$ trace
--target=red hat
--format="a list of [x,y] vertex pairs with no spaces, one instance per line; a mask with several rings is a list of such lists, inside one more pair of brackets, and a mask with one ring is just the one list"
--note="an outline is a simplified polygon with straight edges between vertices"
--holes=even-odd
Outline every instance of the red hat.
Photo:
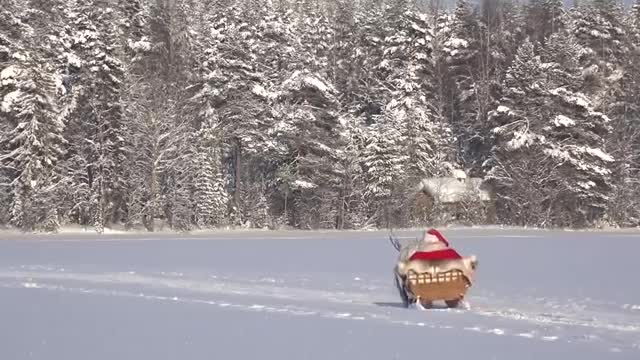
[[441,233],[436,230],[432,228],[428,230],[427,233],[432,235],[438,238],[438,240],[442,242],[448,247],[449,247],[449,243],[448,242]]

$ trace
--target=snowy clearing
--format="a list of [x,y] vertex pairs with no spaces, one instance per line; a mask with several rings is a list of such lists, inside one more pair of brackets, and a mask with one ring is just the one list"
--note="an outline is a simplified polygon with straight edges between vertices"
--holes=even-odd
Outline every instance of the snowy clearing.
[[[480,263],[476,283],[469,293],[470,310],[431,309],[402,309],[392,281],[392,267],[396,256],[383,231],[359,232],[269,232],[251,231],[189,234],[111,234],[102,236],[85,234],[62,234],[47,236],[2,234],[0,244],[0,313],[4,326],[0,327],[1,359],[209,359],[213,358],[316,359],[405,359],[440,356],[456,359],[538,359],[637,359],[640,355],[640,293],[632,266],[640,247],[640,234],[629,232],[584,232],[447,229],[442,232],[461,253],[478,255]],[[396,233],[405,240],[419,235],[418,231],[403,231]],[[610,249],[615,249],[616,259],[606,259]]]

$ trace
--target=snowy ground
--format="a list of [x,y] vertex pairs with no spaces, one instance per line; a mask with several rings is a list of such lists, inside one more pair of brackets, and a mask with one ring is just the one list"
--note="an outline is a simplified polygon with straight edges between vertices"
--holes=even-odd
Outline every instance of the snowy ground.
[[[175,235],[167,234],[65,234],[46,236],[0,233],[0,359],[137,359],[401,359],[432,358],[442,355],[450,359],[640,359],[640,288],[637,273],[640,233],[519,231],[511,230],[447,230],[443,233],[463,255],[476,254],[480,262],[477,281],[469,294],[470,310],[437,309],[425,311],[401,308],[392,282],[391,269],[396,255],[382,232],[223,232],[216,234]],[[417,231],[398,234],[402,236],[419,236]]]

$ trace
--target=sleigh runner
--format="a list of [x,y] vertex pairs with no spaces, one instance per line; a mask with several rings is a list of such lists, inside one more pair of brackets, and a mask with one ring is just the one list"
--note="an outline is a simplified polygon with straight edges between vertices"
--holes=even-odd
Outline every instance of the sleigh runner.
[[458,307],[465,296],[467,291],[472,285],[474,272],[477,266],[477,260],[475,256],[465,258],[459,255],[454,249],[450,248],[448,243],[440,233],[432,229],[426,232],[423,240],[402,247],[396,239],[390,238],[399,253],[398,262],[394,268],[396,284],[402,300],[405,306],[416,303],[424,307],[430,307],[436,301],[444,301],[448,307]]

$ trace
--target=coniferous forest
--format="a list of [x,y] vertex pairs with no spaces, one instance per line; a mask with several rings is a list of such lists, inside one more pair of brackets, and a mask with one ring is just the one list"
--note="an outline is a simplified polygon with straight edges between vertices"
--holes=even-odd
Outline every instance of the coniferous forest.
[[[434,222],[434,214],[415,215],[415,187],[422,179],[445,176],[461,169],[470,177],[481,177],[492,189],[496,224],[557,227],[640,226],[640,4],[623,8],[616,0],[584,0],[569,8],[559,0],[457,2],[446,7],[438,1],[363,0],[0,0],[0,224],[30,231],[55,231],[65,225],[91,226],[99,232],[114,225],[157,231],[159,222],[178,231],[225,227],[332,229],[423,226]],[[483,209],[470,203],[460,220],[472,224],[484,223]]]

